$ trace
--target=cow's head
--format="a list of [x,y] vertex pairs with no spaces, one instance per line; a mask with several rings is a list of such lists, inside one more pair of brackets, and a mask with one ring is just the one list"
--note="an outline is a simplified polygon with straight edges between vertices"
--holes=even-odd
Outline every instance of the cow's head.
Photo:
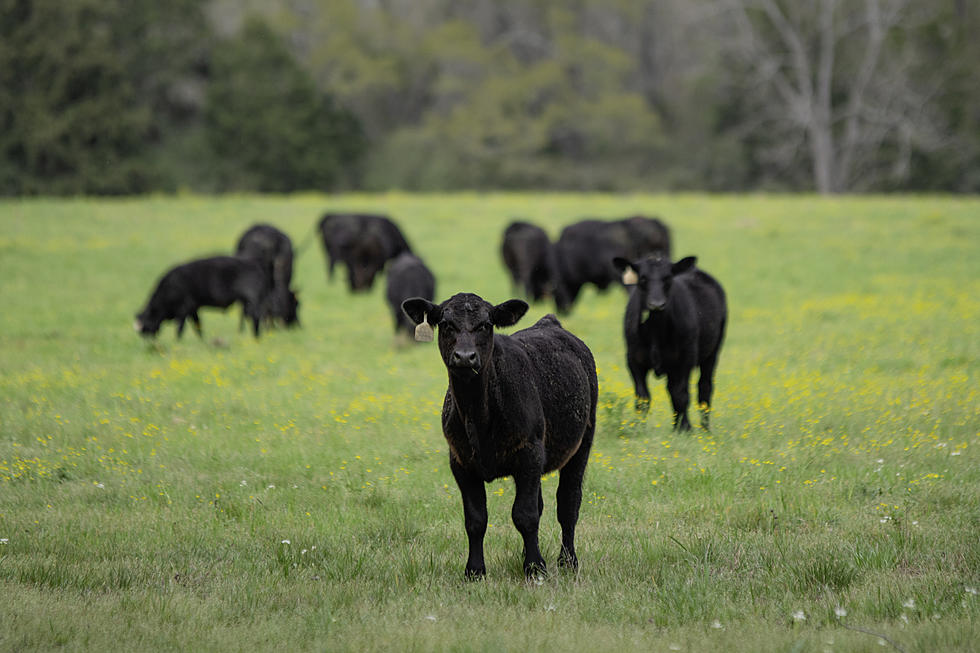
[[299,302],[297,293],[291,290],[287,290],[286,293],[285,308],[284,321],[287,327],[299,326],[298,309],[300,302]]
[[272,292],[271,296],[267,300],[274,316],[282,319],[285,326],[290,327],[299,326],[298,312],[299,302],[297,293],[288,288],[276,287]]
[[350,247],[347,260],[348,264],[350,288],[352,292],[368,292],[373,285],[375,277],[384,266],[386,262],[384,247],[378,234],[369,233]]
[[491,360],[493,351],[493,328],[513,326],[528,311],[528,303],[518,299],[511,299],[495,306],[474,294],[460,293],[438,305],[422,298],[409,298],[402,303],[402,310],[417,325],[426,322],[438,326],[438,343],[443,360],[451,376],[463,379],[470,379],[482,373]]
[[134,325],[134,329],[141,335],[145,337],[155,337],[159,331],[162,321],[161,317],[156,315],[148,308],[135,316]]
[[623,276],[625,284],[637,286],[635,292],[641,293],[640,297],[642,310],[656,311],[662,310],[666,307],[674,277],[688,271],[693,268],[696,262],[696,257],[686,257],[672,264],[668,258],[658,256],[652,256],[636,261],[632,261],[617,256],[612,262]]

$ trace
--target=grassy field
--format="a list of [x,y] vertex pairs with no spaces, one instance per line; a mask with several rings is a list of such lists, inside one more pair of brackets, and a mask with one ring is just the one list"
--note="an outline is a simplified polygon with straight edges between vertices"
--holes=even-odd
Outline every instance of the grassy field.
[[[967,651],[980,644],[980,199],[544,195],[391,195],[2,201],[0,210],[0,650],[245,650]],[[673,227],[676,256],[692,254],[727,287],[730,326],[718,370],[711,433],[674,434],[662,379],[652,385],[653,407],[645,421],[635,415],[621,332],[624,291],[587,292],[563,323],[592,347],[600,372],[599,420],[578,532],[579,574],[556,570],[560,534],[554,515],[555,477],[546,477],[541,543],[553,574],[530,584],[522,578],[520,537],[510,522],[511,481],[490,484],[486,581],[463,581],[466,546],[459,495],[450,473],[438,419],[447,376],[433,344],[396,349],[381,283],[368,296],[349,296],[341,278],[327,284],[322,250],[314,242],[296,260],[302,330],[272,332],[257,341],[238,331],[238,310],[203,312],[204,341],[188,329],[180,342],[169,324],[151,347],[130,326],[161,272],[178,261],[231,250],[239,234],[256,220],[274,222],[300,244],[327,208],[385,211],[395,218],[438,277],[438,299],[466,289],[497,303],[513,295],[498,255],[499,235],[513,216],[536,220],[552,234],[579,217],[658,213]],[[528,326],[549,309],[537,304],[518,326]]]

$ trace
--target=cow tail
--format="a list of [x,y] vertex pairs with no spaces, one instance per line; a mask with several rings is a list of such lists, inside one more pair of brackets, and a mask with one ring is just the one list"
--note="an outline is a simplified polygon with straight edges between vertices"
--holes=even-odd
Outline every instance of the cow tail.
[[310,230],[306,234],[303,239],[294,249],[294,258],[298,259],[301,253],[307,249],[312,242],[318,230],[319,224],[315,222]]

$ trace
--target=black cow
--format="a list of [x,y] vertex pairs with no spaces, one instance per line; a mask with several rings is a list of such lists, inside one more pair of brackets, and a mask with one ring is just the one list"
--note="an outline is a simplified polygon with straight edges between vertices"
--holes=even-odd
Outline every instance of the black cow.
[[332,279],[335,263],[342,262],[347,266],[350,289],[354,292],[364,292],[372,287],[376,274],[385,267],[386,262],[405,251],[411,251],[409,244],[395,223],[388,216],[348,213],[325,213],[319,221],[321,239],[328,261],[328,278]]
[[565,227],[555,245],[555,257],[558,277],[555,297],[557,310],[564,314],[570,310],[585,283],[591,283],[604,291],[611,283],[618,282],[621,277],[611,262],[616,257],[636,259],[646,255],[659,253],[670,257],[670,234],[666,225],[658,219],[635,216],[623,220],[607,221],[588,219]]
[[226,308],[236,302],[242,303],[244,313],[251,318],[255,337],[259,336],[262,308],[270,290],[263,267],[256,261],[245,258],[225,256],[219,256],[192,261],[175,267],[164,274],[157,284],[145,307],[136,317],[134,328],[144,336],[155,336],[164,320],[177,320],[177,338],[181,337],[186,319],[190,318],[198,335],[202,335],[198,309],[204,307]]
[[298,299],[295,293],[290,287],[293,271],[293,248],[290,238],[283,232],[270,224],[256,224],[244,232],[238,241],[235,255],[256,260],[263,266],[271,291],[264,309],[266,316],[272,320],[280,319],[287,327],[298,326]]
[[652,369],[657,377],[667,375],[667,388],[673,406],[675,430],[691,430],[688,414],[690,376],[694,367],[699,366],[698,396],[703,428],[708,429],[714,373],[725,331],[727,319],[726,297],[722,286],[709,274],[695,267],[696,257],[686,257],[675,263],[666,258],[654,256],[637,261],[617,258],[613,264],[625,274],[630,270],[637,278],[625,310],[624,327],[628,367],[634,382],[638,410],[648,411],[650,397],[646,381],[647,374]]
[[542,228],[524,221],[514,221],[505,229],[501,245],[501,254],[505,265],[511,276],[514,288],[522,287],[528,300],[537,302],[553,291],[554,267],[553,249],[547,234]]
[[386,297],[394,318],[394,326],[396,333],[403,332],[410,337],[414,334],[415,325],[404,312],[401,307],[404,300],[414,297],[419,297],[431,301],[435,295],[435,278],[423,261],[418,257],[408,252],[403,252],[390,263],[387,273],[386,290]]
[[563,532],[558,565],[577,568],[574,538],[582,494],[582,482],[594,435],[597,394],[597,379],[594,359],[586,344],[564,329],[553,315],[545,316],[534,325],[509,336],[494,334],[493,328],[515,325],[529,307],[523,300],[513,299],[494,306],[474,294],[462,293],[438,305],[419,297],[404,301],[403,309],[416,324],[437,324],[439,349],[448,372],[449,383],[442,413],[443,430],[450,450],[450,467],[461,492],[469,550],[465,573],[468,578],[481,577],[486,574],[483,543],[488,521],[485,484],[499,477],[512,476],[517,490],[511,517],[524,542],[524,572],[530,576],[547,569],[538,545],[538,527],[543,508],[540,476],[552,470],[561,469],[557,493],[557,516]]

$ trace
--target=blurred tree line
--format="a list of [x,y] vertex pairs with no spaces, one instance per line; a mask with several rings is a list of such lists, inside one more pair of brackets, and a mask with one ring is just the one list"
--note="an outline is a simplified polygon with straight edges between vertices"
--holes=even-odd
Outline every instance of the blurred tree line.
[[811,190],[825,193],[898,190],[980,192],[980,53],[978,8],[962,0],[210,0],[0,0],[0,194],[122,194],[185,189],[207,192],[367,189]]

